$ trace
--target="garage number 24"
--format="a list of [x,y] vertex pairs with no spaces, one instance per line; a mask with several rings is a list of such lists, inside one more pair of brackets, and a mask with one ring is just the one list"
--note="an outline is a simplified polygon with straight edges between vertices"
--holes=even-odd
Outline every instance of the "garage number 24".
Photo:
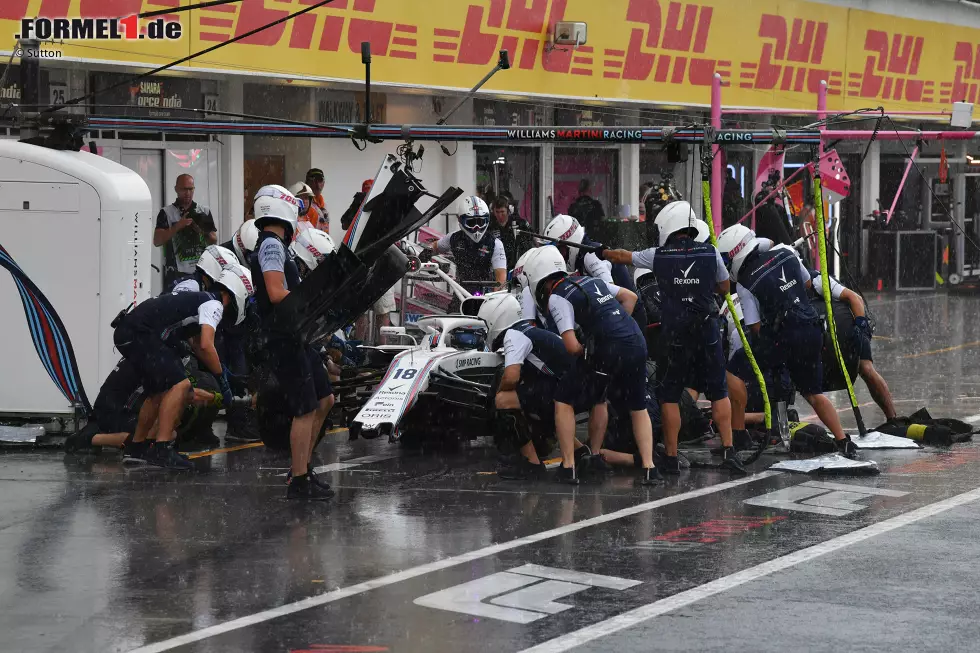
[[414,378],[419,370],[413,368],[409,368],[405,369],[400,368],[395,371],[393,378],[396,379],[400,379],[409,380]]

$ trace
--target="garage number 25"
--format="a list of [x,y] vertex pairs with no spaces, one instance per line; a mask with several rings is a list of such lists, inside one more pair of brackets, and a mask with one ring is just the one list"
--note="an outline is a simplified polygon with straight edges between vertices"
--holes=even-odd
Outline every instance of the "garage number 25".
[[393,378],[396,379],[400,379],[409,380],[415,377],[418,371],[418,370],[413,368],[403,369],[400,368],[395,371]]

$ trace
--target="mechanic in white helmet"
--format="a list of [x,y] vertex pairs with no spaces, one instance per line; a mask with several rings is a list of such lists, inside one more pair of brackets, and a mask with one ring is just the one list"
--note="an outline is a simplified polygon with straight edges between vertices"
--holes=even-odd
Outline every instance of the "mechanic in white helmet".
[[[718,240],[720,249],[735,280],[745,323],[756,337],[754,344],[763,365],[775,370],[787,368],[793,383],[837,441],[838,451],[851,457],[856,451],[855,445],[843,431],[838,414],[831,403],[822,393],[823,372],[822,366],[823,330],[820,318],[809,300],[810,274],[791,247],[772,247],[772,241],[757,238],[753,231],[742,225],[734,225],[722,232]],[[733,423],[738,424],[739,418],[733,415]]]
[[[171,344],[195,336],[195,355],[218,380],[222,395],[229,397],[233,396],[228,377],[214,344],[215,335],[222,324],[239,324],[244,318],[248,290],[244,279],[231,268],[223,271],[210,291],[167,294],[146,300],[113,321],[114,343],[118,351],[135,366],[146,394],[132,441],[126,445],[125,456],[134,461],[144,461],[152,465],[181,470],[191,469],[193,465],[188,459],[177,452],[174,446],[174,429],[185,406],[193,395],[191,382],[187,377],[180,353]],[[151,446],[146,441],[153,423],[158,421],[156,442]]]
[[[475,196],[468,196],[463,199],[459,211],[458,222],[461,230],[443,237],[434,244],[432,248],[423,250],[420,257],[424,261],[429,261],[434,254],[452,254],[457,270],[457,281],[470,292],[475,294],[495,290],[502,290],[506,282],[507,266],[505,249],[501,242],[489,228],[490,222],[490,212],[485,200]],[[450,312],[458,309],[459,301],[454,298],[454,308],[450,307]]]
[[732,443],[731,407],[726,380],[725,361],[716,296],[728,293],[730,284],[728,271],[718,250],[706,241],[707,225],[694,214],[693,208],[687,201],[678,201],[665,206],[654,221],[659,245],[640,252],[605,250],[604,257],[610,261],[652,270],[656,276],[661,296],[661,322],[667,354],[667,367],[663,376],[660,394],[665,450],[665,473],[678,474],[680,470],[677,457],[678,437],[681,425],[679,399],[687,387],[701,389],[712,406],[712,417],[721,437],[723,449],[723,467],[735,473],[745,474],[746,470],[739,460]]
[[251,259],[257,311],[261,319],[266,338],[264,349],[266,356],[264,373],[268,387],[275,387],[275,405],[292,418],[289,438],[291,457],[291,476],[287,490],[287,499],[325,500],[333,496],[333,491],[312,472],[311,456],[317,433],[313,432],[318,410],[331,394],[329,388],[317,387],[313,366],[315,353],[295,335],[275,328],[273,319],[276,308],[300,283],[298,268],[289,255],[288,248],[297,229],[299,204],[293,195],[282,186],[270,185],[259,189],[253,204],[256,225],[260,231],[257,248]]
[[[564,258],[555,246],[538,247],[525,264],[523,272],[539,310],[549,312],[569,354],[578,359],[574,368],[566,375],[578,383],[561,383],[563,389],[577,386],[578,392],[596,385],[597,392],[590,402],[594,406],[589,427],[589,445],[592,452],[601,451],[606,425],[596,418],[601,415],[607,418],[604,388],[596,384],[596,380],[604,379],[612,393],[616,393],[630,412],[633,430],[644,468],[641,483],[654,484],[661,480],[653,462],[652,424],[646,407],[647,383],[646,363],[647,353],[644,336],[631,316],[637,297],[633,292],[594,278],[568,274]],[[556,398],[556,429],[563,460],[558,470],[560,481],[572,484],[578,483],[574,459],[575,403],[577,398],[560,393]],[[577,324],[586,336],[585,346],[580,342],[575,332]]]
[[[608,284],[611,283],[636,293],[637,289],[632,274],[626,265],[610,262],[593,252],[586,252],[570,245],[556,244],[568,263],[569,271],[581,275],[600,279]],[[557,215],[547,226],[543,235],[552,238],[594,247],[601,247],[600,243],[589,238],[584,227],[574,217],[566,215]],[[643,331],[648,327],[648,316],[643,302],[638,302],[632,316]]]
[[235,252],[241,264],[247,267],[250,267],[250,258],[257,246],[259,231],[254,222],[254,219],[250,219],[242,224],[233,236],[231,240],[222,244],[222,246]]
[[179,280],[173,287],[171,292],[197,292],[208,290],[224,269],[228,268],[230,265],[239,263],[238,259],[234,252],[222,246],[216,245],[209,245],[202,254],[198,261],[193,275]]
[[[545,477],[545,467],[539,456],[548,452],[553,445],[549,436],[554,433],[555,398],[565,375],[574,366],[574,359],[568,354],[560,337],[550,331],[537,327],[532,319],[524,319],[519,300],[508,292],[490,294],[479,308],[478,317],[487,322],[491,351],[504,350],[504,368],[495,399],[497,437],[514,442],[520,455],[497,472],[500,478],[511,480],[533,480]],[[591,451],[576,440],[575,459],[578,464]]]

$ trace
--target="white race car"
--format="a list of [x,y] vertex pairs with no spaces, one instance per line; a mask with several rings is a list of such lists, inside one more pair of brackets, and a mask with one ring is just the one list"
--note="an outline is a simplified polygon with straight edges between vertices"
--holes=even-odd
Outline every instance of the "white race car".
[[495,388],[503,362],[503,356],[489,350],[486,322],[473,316],[483,298],[473,298],[434,263],[425,263],[418,272],[446,282],[463,301],[463,315],[441,315],[420,317],[412,327],[384,327],[380,332],[390,340],[394,337],[412,339],[410,346],[388,345],[376,348],[386,351],[398,350],[384,376],[350,425],[352,435],[372,438],[387,435],[389,440],[412,444],[438,443],[451,446],[487,433],[489,419],[492,414]]

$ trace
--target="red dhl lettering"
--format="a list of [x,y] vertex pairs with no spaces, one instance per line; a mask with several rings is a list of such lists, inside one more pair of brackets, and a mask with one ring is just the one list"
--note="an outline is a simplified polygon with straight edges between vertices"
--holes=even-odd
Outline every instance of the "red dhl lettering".
[[[665,23],[660,1],[630,0],[627,10],[626,20],[642,26],[631,28],[629,42],[626,50],[605,49],[606,56],[604,77],[617,79],[646,80],[654,73],[654,81],[662,83],[682,84],[686,81],[696,85],[709,85],[717,67],[723,68],[717,71],[724,77],[728,77],[731,62],[692,57],[688,68],[688,56],[657,55],[644,49],[663,50],[685,53],[703,53],[707,45],[714,8],[691,3],[669,2]],[[654,72],[654,61],[658,66]]]
[[945,104],[958,101],[976,102],[978,94],[978,85],[975,81],[980,80],[980,45],[968,42],[958,42],[955,47],[954,54],[954,62],[955,70],[953,82],[945,82],[941,84],[940,101]]
[[866,35],[864,47],[867,54],[863,73],[851,73],[848,85],[849,91],[848,95],[854,97],[902,100],[919,103],[932,103],[935,81],[910,79],[918,74],[920,61],[925,41],[924,37],[898,34],[890,35],[880,30],[868,29]]
[[773,91],[778,85],[780,90],[815,93],[819,91],[821,81],[827,80],[829,95],[840,95],[843,73],[819,67],[822,63],[830,24],[825,22],[793,18],[791,29],[784,16],[764,14],[761,18],[758,36],[765,42],[758,62],[743,62],[740,87]]

